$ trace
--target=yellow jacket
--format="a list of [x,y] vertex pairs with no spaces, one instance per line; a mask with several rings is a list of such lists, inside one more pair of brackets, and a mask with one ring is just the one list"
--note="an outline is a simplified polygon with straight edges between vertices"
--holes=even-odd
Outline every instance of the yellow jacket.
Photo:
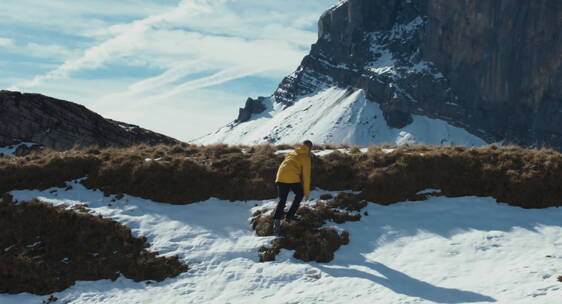
[[311,160],[308,146],[304,145],[301,145],[293,151],[287,154],[284,160],[277,171],[276,182],[287,183],[297,183],[301,182],[303,185],[304,195],[308,196],[310,191],[311,175]]

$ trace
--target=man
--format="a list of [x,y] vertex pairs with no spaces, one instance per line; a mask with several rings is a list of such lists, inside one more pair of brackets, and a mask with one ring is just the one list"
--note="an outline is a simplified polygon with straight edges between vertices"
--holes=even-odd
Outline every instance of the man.
[[295,214],[299,207],[304,196],[307,201],[310,192],[311,170],[311,153],[313,145],[311,141],[306,140],[293,151],[287,154],[284,160],[278,169],[276,179],[276,183],[279,197],[279,201],[274,214],[274,223],[273,227],[274,233],[279,235],[281,231],[281,221],[284,215],[284,210],[289,192],[292,191],[295,195],[293,202],[285,217],[286,221],[295,221]]

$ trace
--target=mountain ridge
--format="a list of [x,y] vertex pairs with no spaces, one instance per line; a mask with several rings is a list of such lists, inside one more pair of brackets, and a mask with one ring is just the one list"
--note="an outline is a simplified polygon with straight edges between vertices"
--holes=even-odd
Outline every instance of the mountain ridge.
[[161,134],[144,129],[138,126],[104,118],[82,105],[38,94],[24,93],[2,90],[0,94],[0,106],[2,110],[0,114],[0,146],[8,146],[23,142],[30,142],[59,150],[66,150],[76,146],[82,147],[91,146],[110,147],[108,146],[123,147],[144,143],[149,144],[175,144],[179,141]]
[[[501,142],[518,144],[529,147],[547,146],[562,150],[562,134],[559,127],[562,122],[562,82],[561,62],[562,45],[557,28],[562,27],[562,5],[559,1],[547,0],[526,3],[510,0],[484,3],[472,0],[454,2],[439,0],[383,1],[349,0],[338,3],[323,14],[319,21],[318,39],[295,72],[284,78],[269,100],[287,109],[302,99],[334,87],[364,91],[371,102],[378,104],[388,127],[392,129],[401,129],[411,124],[415,115],[441,120],[452,127],[461,128],[488,143]],[[235,129],[263,113],[268,99],[263,97],[256,99],[249,99],[236,121],[215,133],[195,141],[202,143],[221,142],[230,137],[226,129]],[[260,141],[277,143],[264,136]],[[381,143],[375,139],[361,144]],[[334,143],[324,138],[324,143]]]

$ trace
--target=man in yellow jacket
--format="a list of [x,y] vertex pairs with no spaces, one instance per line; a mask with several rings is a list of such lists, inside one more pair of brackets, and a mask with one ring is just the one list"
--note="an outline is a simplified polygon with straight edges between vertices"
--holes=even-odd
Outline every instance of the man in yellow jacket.
[[278,169],[276,179],[276,183],[279,197],[279,201],[274,214],[274,224],[273,229],[276,234],[280,234],[281,230],[281,221],[284,215],[284,210],[289,192],[292,191],[295,195],[293,202],[285,217],[285,221],[291,221],[295,219],[294,217],[304,196],[307,201],[310,192],[311,174],[311,161],[312,141],[306,140],[293,151],[287,154],[284,160]]

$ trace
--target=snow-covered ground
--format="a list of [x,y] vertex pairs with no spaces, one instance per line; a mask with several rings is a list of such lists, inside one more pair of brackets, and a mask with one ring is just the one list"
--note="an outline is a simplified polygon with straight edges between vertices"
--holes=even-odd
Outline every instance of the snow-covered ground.
[[266,100],[266,110],[260,114],[254,114],[251,120],[234,126],[229,125],[212,134],[193,141],[197,144],[210,144],[219,143],[252,145],[268,142],[292,144],[308,139],[317,144],[338,144],[345,143],[350,145],[393,144],[399,145],[408,144],[453,145],[476,146],[486,145],[485,141],[469,133],[464,129],[453,126],[442,120],[434,119],[423,116],[413,115],[413,122],[404,128],[398,129],[390,128],[387,124],[379,105],[367,99],[363,90],[354,91],[333,87],[324,90],[314,95],[300,99],[293,105],[284,109],[282,104],[276,103],[270,98]]
[[[340,148],[342,149],[335,149],[313,150],[312,152],[313,154],[320,157],[323,156],[328,155],[337,151],[343,153],[351,153],[350,149],[346,149]],[[273,153],[278,155],[280,154],[283,155],[288,153],[294,151],[294,149],[288,149],[284,150],[278,150]],[[387,154],[393,152],[397,149],[391,148],[383,148],[382,151]],[[369,149],[370,148],[363,147],[358,150],[362,153],[367,153]]]
[[[405,202],[389,206],[370,204],[364,209],[369,213],[359,221],[338,226],[350,232],[350,244],[337,251],[332,262],[324,264],[303,262],[292,258],[290,251],[283,251],[275,262],[258,263],[257,249],[272,239],[255,236],[249,225],[249,218],[254,210],[276,205],[273,200],[240,202],[229,202],[216,199],[184,206],[162,204],[130,196],[113,203],[99,191],[88,190],[75,183],[70,191],[57,188],[40,191],[13,191],[14,198],[20,201],[37,197],[56,205],[88,204],[94,212],[128,225],[136,235],[145,235],[152,247],[165,255],[178,255],[190,264],[190,270],[176,278],[150,284],[121,278],[115,281],[80,282],[66,291],[55,294],[60,303],[351,303],[558,303],[562,297],[562,284],[555,279],[562,271],[562,208],[527,210],[496,203],[493,199],[472,197],[455,198],[435,197],[423,202]],[[0,304],[40,303],[47,298],[28,294],[11,295],[0,294]],[[314,191],[312,196],[317,197],[326,191]]]

